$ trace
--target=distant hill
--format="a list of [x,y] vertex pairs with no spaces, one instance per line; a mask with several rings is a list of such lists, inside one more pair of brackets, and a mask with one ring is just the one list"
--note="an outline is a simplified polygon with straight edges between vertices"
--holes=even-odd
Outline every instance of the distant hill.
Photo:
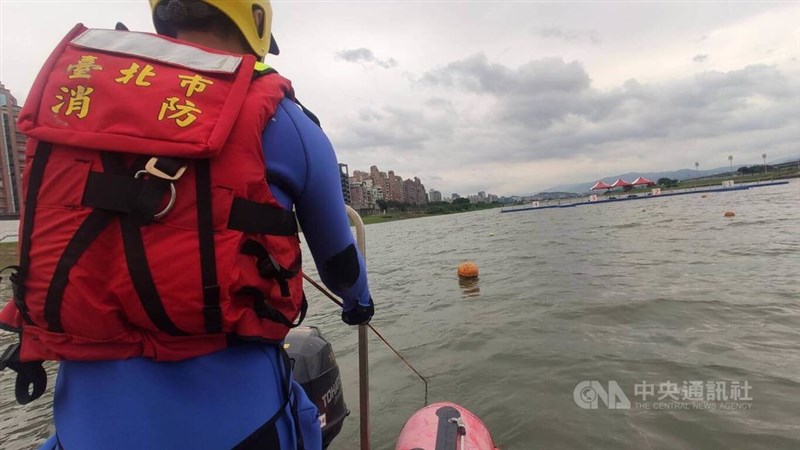
[[[698,177],[713,175],[720,173],[729,172],[731,168],[718,168],[720,169],[704,170],[699,171],[688,169],[683,169],[675,171],[663,172],[633,172],[601,178],[604,183],[611,184],[620,178],[630,182],[641,176],[649,179],[655,181],[661,178],[668,178],[681,180]],[[590,189],[598,180],[594,180],[581,183],[554,186],[545,190],[548,192],[554,191],[565,192],[588,192]]]
[[532,196],[531,200],[546,200],[561,199],[572,198],[580,196],[580,194],[572,192],[540,192]]
[[[660,178],[668,178],[680,180],[713,175],[730,172],[730,166],[706,170],[683,169],[674,171],[656,172],[632,172],[601,178],[606,183],[611,184],[619,178],[631,182],[641,176],[656,181]],[[554,186],[544,190],[543,193],[548,192],[568,192],[577,193],[588,192],[590,189],[598,180],[587,181],[587,182]],[[772,161],[768,161],[769,164],[776,164],[793,160],[795,158],[783,158]],[[744,165],[748,166],[760,164],[760,162],[749,164],[734,164],[734,170]]]

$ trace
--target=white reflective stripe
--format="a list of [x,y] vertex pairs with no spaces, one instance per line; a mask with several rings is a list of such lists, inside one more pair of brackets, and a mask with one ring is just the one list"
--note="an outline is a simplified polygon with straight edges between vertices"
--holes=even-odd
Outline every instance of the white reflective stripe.
[[171,42],[153,35],[141,33],[99,29],[90,29],[73,39],[71,43],[80,47],[145,58],[204,72],[227,73],[234,73],[242,61],[242,57],[210,53],[192,46]]

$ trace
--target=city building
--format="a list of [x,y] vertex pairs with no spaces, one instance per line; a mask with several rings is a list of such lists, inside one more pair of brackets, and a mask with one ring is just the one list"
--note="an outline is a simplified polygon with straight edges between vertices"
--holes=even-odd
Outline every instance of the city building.
[[344,200],[346,205],[351,205],[351,197],[350,182],[349,169],[347,164],[339,163],[340,179],[341,187]]
[[377,201],[383,198],[381,189],[375,186],[372,179],[363,177],[364,172],[355,171],[353,176],[350,177],[350,187],[351,205],[361,216],[366,215],[375,214],[378,210]]
[[351,181],[362,182],[366,180],[371,180],[373,176],[369,173],[358,170],[356,170],[352,173],[351,177]]
[[394,171],[389,170],[388,175],[389,191],[389,200],[393,200],[402,203],[406,202],[404,189],[402,177],[395,175]]
[[405,203],[416,205],[423,205],[427,203],[426,191],[424,186],[417,176],[413,180],[409,179],[403,181],[403,188]]
[[2,129],[2,143],[0,143],[0,214],[18,215],[22,205],[22,175],[24,170],[26,137],[17,129],[16,124],[21,108],[12,94],[0,82],[0,118]]
[[418,177],[404,180],[392,170],[387,173],[379,170],[377,166],[372,165],[369,172],[354,170],[352,174],[348,179],[348,188],[354,209],[361,211],[377,211],[379,208],[378,201],[391,201],[413,205],[424,205],[428,203],[428,198],[425,187]]
[[375,187],[380,190],[381,194],[381,200],[393,200],[391,196],[391,192],[389,178],[385,172],[380,172],[376,165],[370,166],[370,179],[372,180]]
[[354,209],[359,212],[367,208],[367,193],[363,182],[354,181],[356,180],[352,176],[349,186],[350,197],[351,201],[350,206]]
[[431,188],[428,194],[428,198],[429,202],[441,202],[442,200],[442,196],[441,192],[437,191]]

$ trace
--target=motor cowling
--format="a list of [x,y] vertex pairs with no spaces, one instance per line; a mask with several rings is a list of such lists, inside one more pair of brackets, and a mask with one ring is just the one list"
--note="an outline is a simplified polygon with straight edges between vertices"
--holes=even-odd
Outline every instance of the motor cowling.
[[290,358],[294,360],[293,377],[303,388],[307,395],[317,407],[322,428],[323,446],[327,447],[342,429],[344,420],[349,414],[343,396],[341,379],[339,370],[332,347],[325,339],[317,327],[302,326],[290,330],[284,341],[285,348]]

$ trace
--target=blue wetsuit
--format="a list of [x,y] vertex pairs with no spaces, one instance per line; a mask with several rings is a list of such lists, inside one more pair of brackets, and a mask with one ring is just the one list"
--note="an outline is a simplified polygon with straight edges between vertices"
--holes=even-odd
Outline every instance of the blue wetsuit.
[[[89,362],[61,361],[55,390],[54,419],[58,439],[65,449],[226,449],[234,447],[276,413],[285,402],[286,373],[277,347],[273,345],[250,344],[230,348],[208,355],[178,362],[160,363],[144,358]],[[345,309],[353,308],[357,303],[368,307],[370,297],[363,257],[351,251],[354,240],[343,206],[338,166],[332,146],[325,135],[293,101],[283,100],[263,133],[263,145],[271,189],[277,200],[287,209],[294,208],[319,272],[326,285],[344,300]],[[293,389],[306,450],[321,449],[320,429],[316,409],[299,386],[295,384]],[[277,421],[282,449],[294,449],[296,445],[292,414],[286,413]],[[55,436],[42,448],[56,448]]]

